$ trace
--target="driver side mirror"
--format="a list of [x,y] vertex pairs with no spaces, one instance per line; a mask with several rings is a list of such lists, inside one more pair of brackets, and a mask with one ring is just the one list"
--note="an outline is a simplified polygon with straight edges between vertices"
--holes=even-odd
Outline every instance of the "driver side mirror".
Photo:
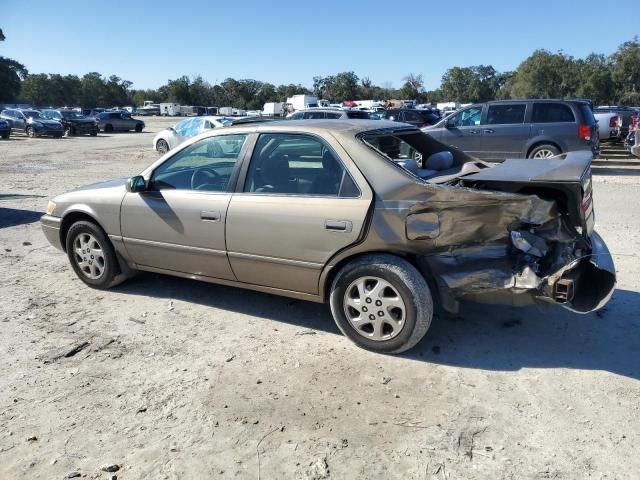
[[139,175],[131,177],[127,181],[126,186],[126,190],[131,193],[135,193],[142,192],[146,190],[146,183],[144,177]]

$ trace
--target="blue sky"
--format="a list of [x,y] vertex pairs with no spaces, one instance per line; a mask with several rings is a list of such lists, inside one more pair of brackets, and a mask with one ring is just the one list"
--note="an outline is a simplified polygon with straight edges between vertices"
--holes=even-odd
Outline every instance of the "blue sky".
[[[299,83],[311,87],[313,75],[325,75],[351,70],[361,77],[368,76],[377,84],[398,87],[408,72],[422,73],[428,89],[437,87],[445,70],[452,66],[490,64],[501,71],[513,69],[535,49],[561,50],[578,57],[594,52],[610,54],[622,43],[640,33],[637,20],[624,21],[625,15],[636,18],[638,3],[624,0],[615,3],[615,14],[611,13],[612,5],[601,0],[557,1],[483,1],[322,0],[220,1],[188,0],[184,1],[0,0],[0,26],[8,39],[0,44],[0,54],[20,61],[33,73],[83,74],[90,71],[116,75],[134,82],[134,88],[154,88],[182,75],[201,75],[213,84],[228,77],[257,79],[274,83]],[[611,27],[598,26],[603,22]]]

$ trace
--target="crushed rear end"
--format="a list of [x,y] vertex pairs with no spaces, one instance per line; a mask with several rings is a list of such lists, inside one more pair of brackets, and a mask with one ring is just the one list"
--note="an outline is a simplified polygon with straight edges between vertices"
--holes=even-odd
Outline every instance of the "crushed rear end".
[[611,297],[616,285],[616,275],[611,255],[602,239],[594,230],[595,216],[592,197],[591,156],[588,152],[572,152],[560,158],[532,160],[508,160],[494,167],[477,161],[476,167],[447,181],[448,188],[435,190],[429,201],[416,205],[407,218],[407,237],[413,240],[430,240],[433,251],[420,256],[420,260],[436,280],[445,309],[456,311],[458,300],[465,299],[492,303],[526,304],[535,301],[555,303],[576,312],[587,313],[603,307]]

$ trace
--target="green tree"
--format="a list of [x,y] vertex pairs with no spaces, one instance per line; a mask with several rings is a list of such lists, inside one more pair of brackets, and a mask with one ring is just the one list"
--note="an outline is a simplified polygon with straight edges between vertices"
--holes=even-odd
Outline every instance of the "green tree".
[[573,58],[561,52],[553,53],[546,50],[536,50],[533,54],[522,62],[517,69],[510,88],[510,95],[515,98],[567,98],[574,97],[578,89],[579,79],[579,65]]
[[[11,102],[17,100],[21,87],[21,80],[24,80],[28,74],[26,67],[20,63],[12,59],[6,57],[0,56],[0,102]],[[0,28],[0,41],[5,41],[6,37]]]
[[612,63],[612,79],[615,84],[616,93],[614,98],[621,103],[640,105],[640,44],[636,36],[633,40],[623,43],[611,57]]
[[612,74],[612,63],[610,59],[601,54],[594,54],[592,53],[585,58],[577,61],[579,76],[578,86],[576,93],[576,97],[590,99],[597,105],[606,104],[611,102],[614,96],[614,84]]
[[399,96],[404,99],[414,99],[420,102],[422,99],[422,95],[424,91],[424,85],[423,78],[422,74],[417,74],[409,73],[404,79],[404,84],[400,89]]

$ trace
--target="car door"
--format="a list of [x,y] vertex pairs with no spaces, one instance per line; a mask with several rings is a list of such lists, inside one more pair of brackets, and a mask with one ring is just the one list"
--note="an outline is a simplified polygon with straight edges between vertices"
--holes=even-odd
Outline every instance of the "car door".
[[157,271],[169,271],[230,280],[235,279],[227,257],[225,245],[225,228],[232,183],[238,163],[244,152],[247,134],[229,134],[201,139],[174,154],[151,173],[146,191],[126,194],[121,207],[121,226],[124,244],[133,261],[142,269]]
[[485,118],[482,125],[482,153],[477,156],[483,159],[497,161],[502,161],[508,158],[520,158],[525,145],[530,137],[531,127],[530,123],[525,123],[526,103],[508,103],[506,104],[489,104]]
[[281,133],[263,133],[259,136],[248,166],[244,166],[238,191],[231,200],[227,220],[227,246],[230,263],[239,281],[252,284],[317,295],[321,270],[333,255],[359,239],[372,199],[371,190],[342,148],[333,138],[322,138],[306,134]]
[[437,138],[445,144],[458,148],[474,156],[481,156],[483,152],[482,141],[481,119],[483,106],[473,106],[451,115],[443,122],[442,127],[438,127],[438,134]]
[[12,115],[12,129],[20,131],[24,131],[26,127],[26,119],[23,113],[19,111],[13,110],[15,111],[11,111]]

